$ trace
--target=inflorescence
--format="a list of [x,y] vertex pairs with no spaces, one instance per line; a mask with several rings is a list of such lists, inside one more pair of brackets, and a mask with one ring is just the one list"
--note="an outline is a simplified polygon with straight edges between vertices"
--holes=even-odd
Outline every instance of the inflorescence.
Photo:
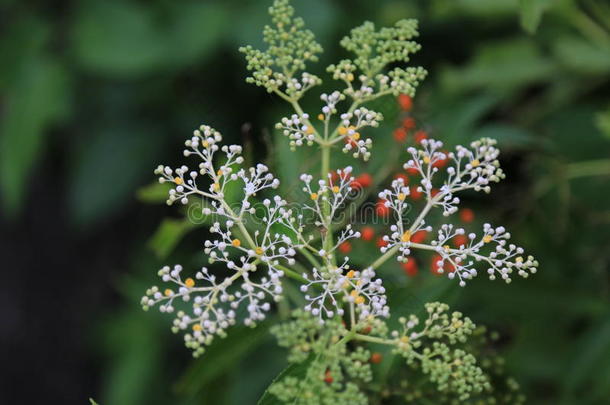
[[[430,211],[439,207],[446,218],[457,212],[460,192],[467,190],[490,192],[490,186],[504,178],[495,141],[485,138],[446,152],[441,141],[422,139],[418,147],[408,147],[404,169],[417,172],[422,179],[414,189],[399,177],[377,195],[395,219],[383,241],[379,258],[361,269],[354,268],[348,257],[338,257],[348,240],[363,236],[349,224],[337,224],[337,215],[351,202],[357,182],[350,166],[332,173],[329,168],[330,150],[338,146],[356,158],[370,159],[372,143],[366,129],[378,127],[384,116],[362,105],[386,95],[412,95],[427,71],[419,67],[402,67],[420,47],[413,39],[418,36],[416,20],[401,20],[391,27],[378,30],[370,21],[354,29],[340,44],[355,56],[327,67],[328,72],[345,87],[320,96],[323,105],[315,120],[301,108],[299,100],[323,80],[305,71],[307,63],[317,61],[322,48],[286,0],[276,0],[270,10],[273,25],[264,28],[265,50],[243,47],[250,75],[247,80],[286,100],[295,111],[275,126],[287,137],[292,148],[313,144],[321,149],[321,176],[306,173],[301,176],[304,203],[290,207],[283,197],[271,194],[280,183],[264,164],[244,169],[240,145],[221,145],[222,135],[211,127],[202,124],[185,143],[184,156],[198,159],[197,168],[160,166],[155,170],[160,182],[171,184],[167,203],[200,204],[202,214],[212,218],[209,230],[213,238],[204,242],[204,251],[211,265],[222,268],[221,272],[204,267],[191,273],[179,265],[163,267],[158,274],[167,287],[150,287],[141,301],[144,310],[157,305],[162,312],[175,313],[173,332],[183,331],[186,344],[198,356],[217,336],[224,337],[229,327],[239,321],[250,327],[265,319],[276,303],[283,299],[287,277],[300,284],[304,306],[295,312],[293,321],[274,327],[281,346],[290,347],[290,361],[310,364],[305,379],[287,378],[273,385],[271,393],[288,402],[300,397],[300,403],[331,403],[367,403],[361,384],[372,381],[368,343],[388,345],[411,366],[419,368],[440,391],[452,393],[461,400],[490,389],[489,379],[471,354],[459,347],[476,329],[471,320],[439,303],[426,304],[427,318],[422,321],[414,315],[400,319],[402,329],[389,332],[386,322],[391,312],[378,268],[391,257],[406,263],[414,248],[438,254],[437,269],[463,286],[483,269],[492,280],[499,277],[509,283],[514,274],[525,277],[536,272],[538,263],[521,248],[508,242],[510,235],[504,227],[485,224],[480,236],[449,224],[439,226],[436,237],[429,244],[412,238],[419,231],[433,232],[434,227],[425,220]],[[408,197],[415,192],[424,196],[426,206],[412,219]],[[468,237],[457,248],[448,242],[458,235]]]

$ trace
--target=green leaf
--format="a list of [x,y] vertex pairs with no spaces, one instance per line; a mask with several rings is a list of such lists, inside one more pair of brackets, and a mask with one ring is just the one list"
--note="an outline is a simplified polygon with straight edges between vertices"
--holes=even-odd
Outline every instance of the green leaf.
[[[270,386],[286,377],[294,377],[298,379],[302,379],[306,377],[308,368],[313,360],[313,358],[311,357],[304,361],[305,362],[291,364],[282,371],[272,382]],[[268,389],[267,389],[258,401],[256,405],[282,405],[283,403],[274,395],[270,393]]]
[[166,258],[173,250],[183,237],[192,229],[197,226],[187,219],[179,219],[165,218],[162,222],[150,240],[149,245],[155,253],[160,259]]
[[522,26],[528,33],[533,34],[535,33],[540,23],[543,14],[546,10],[549,4],[549,0],[519,0],[520,10],[520,21]]
[[599,130],[603,133],[605,137],[610,138],[610,107],[605,110],[601,112],[599,112],[596,116],[596,123]]
[[90,404],[93,405],[99,405],[96,401],[91,398],[89,398]]
[[553,49],[556,56],[566,67],[583,74],[605,74],[610,72],[610,51],[606,48],[602,48],[591,42],[574,37],[559,37],[554,43]]

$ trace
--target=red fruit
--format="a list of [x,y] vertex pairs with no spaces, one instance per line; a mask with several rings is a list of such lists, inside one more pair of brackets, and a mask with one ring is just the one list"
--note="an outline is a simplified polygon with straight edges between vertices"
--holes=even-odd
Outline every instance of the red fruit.
[[445,166],[448,162],[448,153],[447,151],[443,151],[443,152],[447,157],[447,158],[440,160],[436,160],[433,164],[432,166],[434,167],[441,168]]
[[363,173],[357,177],[352,181],[351,186],[354,189],[359,189],[363,188],[370,187],[373,181],[373,179],[371,175],[367,173]]
[[386,217],[388,216],[390,212],[390,208],[385,205],[386,200],[380,199],[376,204],[375,210],[377,215],[382,217]]
[[357,145],[357,141],[352,138],[353,137],[347,136],[344,138],[344,142],[347,144],[349,144],[353,147],[351,148],[355,148],[359,145]]
[[426,131],[420,130],[414,133],[414,139],[416,143],[420,143],[423,139],[427,139],[428,137]]
[[400,94],[398,97],[398,102],[402,110],[407,111],[411,110],[412,106],[412,98],[409,96],[405,94]]
[[325,375],[324,381],[329,384],[331,384],[334,380],[330,372],[330,370],[326,370]]
[[413,243],[420,243],[424,242],[427,236],[428,232],[424,230],[420,230],[420,231],[415,232],[411,237],[410,241]]
[[338,246],[339,251],[344,254],[348,254],[352,249],[351,243],[347,241],[342,243]]
[[409,178],[407,175],[400,173],[399,173],[394,176],[394,179],[402,179],[404,185],[408,185],[409,183]]
[[418,191],[418,186],[412,186],[410,189],[410,195],[413,200],[418,200],[422,198],[423,194],[423,192]]
[[402,122],[404,129],[408,131],[415,128],[416,124],[415,120],[411,117],[407,117]]
[[415,176],[420,174],[419,170],[415,168],[409,168],[405,171],[410,175]]
[[403,128],[398,128],[393,131],[393,133],[394,139],[398,142],[404,142],[406,139],[407,135],[407,131]]
[[466,223],[470,223],[474,221],[475,216],[473,210],[468,208],[461,208],[459,212],[459,216],[461,221]]
[[378,237],[376,242],[376,246],[379,248],[384,247],[388,245],[388,242],[384,241],[382,237]]
[[370,363],[377,364],[381,363],[381,362],[383,359],[383,357],[381,353],[375,352],[373,354],[372,352],[370,359]]
[[406,275],[411,277],[415,276],[418,272],[418,266],[415,260],[415,259],[410,257],[406,263],[402,263],[401,266],[406,274]]
[[372,330],[372,328],[369,324],[362,329],[360,331],[361,334],[365,334],[365,335],[369,334]]
[[438,189],[433,188],[430,192],[431,196],[434,197],[441,191]]
[[373,228],[369,226],[366,226],[361,229],[361,239],[363,239],[365,241],[371,241],[373,238],[375,234],[375,232]]
[[438,275],[440,275],[455,271],[454,267],[450,262],[446,261],[444,261],[443,266],[443,273],[438,272],[438,267],[437,263],[442,260],[442,258],[440,254],[436,254],[432,257],[430,270],[433,274]]
[[468,239],[466,235],[456,235],[452,240],[453,243],[456,248],[458,248],[461,246],[467,246],[468,242]]

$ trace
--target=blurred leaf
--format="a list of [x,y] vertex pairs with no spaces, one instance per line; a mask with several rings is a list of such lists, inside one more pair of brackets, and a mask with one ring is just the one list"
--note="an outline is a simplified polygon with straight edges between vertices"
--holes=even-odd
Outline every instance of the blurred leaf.
[[177,66],[181,67],[203,57],[212,50],[220,38],[227,16],[222,6],[195,2],[183,2],[165,11],[163,25],[155,16],[151,7],[147,7],[142,3],[130,1],[110,0],[112,1],[94,1],[84,2],[74,19],[72,34],[75,55],[80,64],[92,71],[120,77],[131,77]]
[[478,139],[484,137],[488,137],[497,140],[501,148],[507,147],[512,148],[518,147],[520,148],[531,147],[538,143],[538,141],[535,136],[521,128],[514,126],[502,124],[490,124],[477,129],[472,136],[473,139]]
[[559,60],[569,68],[583,74],[602,74],[610,72],[610,49],[597,46],[593,43],[574,37],[559,37],[554,43],[553,49],[555,54]]
[[93,405],[99,405],[96,401],[91,398],[89,398],[90,404]]
[[610,107],[603,111],[601,112],[596,115],[596,120],[597,126],[602,133],[608,138],[610,138]]
[[163,259],[168,256],[186,233],[197,226],[187,219],[179,219],[165,218],[161,223],[156,231],[149,241],[149,245],[156,254],[158,258]]
[[155,182],[146,186],[140,187],[136,192],[137,197],[140,202],[154,204],[163,203],[167,200],[168,196],[168,192],[171,187],[170,183],[163,183]]
[[190,395],[194,395],[201,391],[205,386],[221,375],[233,369],[238,362],[248,353],[258,347],[269,337],[268,333],[269,323],[265,322],[259,324],[254,328],[243,326],[237,326],[230,329],[226,338],[216,340],[213,345],[207,348],[205,353],[188,369],[177,384],[176,388],[179,393]]
[[531,40],[524,38],[512,38],[508,40],[487,43],[478,49],[471,63],[461,68],[451,68],[445,71],[442,78],[444,84],[449,91],[459,92],[476,88],[499,90],[507,92],[515,92],[528,85],[538,82],[548,82],[552,80],[553,73],[557,70],[555,64],[545,56],[541,52]]
[[520,12],[521,17],[520,21],[522,26],[528,33],[533,34],[535,33],[541,20],[542,15],[546,8],[548,7],[550,0],[519,0]]
[[22,65],[18,75],[7,90],[2,120],[0,127],[0,183],[4,206],[8,214],[16,214],[23,199],[31,169],[42,152],[43,138],[49,127],[64,117],[67,111],[69,91],[68,78],[63,66],[54,59],[40,55],[34,55]]
[[134,127],[125,125],[116,129],[107,129],[91,134],[92,139],[88,139],[75,148],[75,159],[71,173],[69,195],[68,195],[74,222],[79,225],[91,224],[113,214],[128,202],[133,200],[134,190],[138,184],[150,170],[150,162],[154,161],[154,156],[157,152],[162,138],[150,135],[156,131],[152,128]]

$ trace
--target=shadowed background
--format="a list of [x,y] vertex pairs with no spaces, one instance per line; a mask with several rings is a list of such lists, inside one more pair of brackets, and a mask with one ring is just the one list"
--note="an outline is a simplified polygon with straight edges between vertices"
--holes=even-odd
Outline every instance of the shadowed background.
[[[288,107],[261,89],[245,84],[245,63],[236,48],[245,44],[261,46],[261,28],[268,20],[265,1],[24,1],[0,0],[0,170],[2,282],[0,288],[1,403],[85,404],[90,395],[103,405],[160,404],[252,404],[284,365],[284,353],[277,349],[264,326],[254,331],[236,328],[230,339],[218,342],[204,357],[194,362],[178,337],[170,334],[168,317],[140,311],[139,298],[162,264],[181,262],[200,252],[205,231],[182,220],[176,209],[163,206],[152,171],[159,163],[178,164],[184,138],[202,122],[221,130],[226,141],[243,144],[251,161],[268,160],[276,171],[288,174],[285,142],[272,127]],[[508,371],[517,378],[533,404],[602,404],[610,394],[610,203],[610,5],[601,0],[493,0],[366,1],[295,0],[293,4],[326,50],[314,73],[345,56],[336,43],[354,26],[368,19],[383,27],[401,18],[419,18],[422,49],[412,60],[430,71],[414,102],[412,114],[419,128],[451,145],[483,136],[498,138],[508,179],[490,194],[468,201],[480,221],[489,218],[506,226],[523,246],[540,260],[540,273],[528,280],[517,280],[510,286],[481,280],[443,295],[424,294],[426,299],[445,299],[475,320],[501,332]],[[398,265],[392,263],[398,281],[426,287],[451,283],[434,278],[423,263],[418,275],[409,280]],[[400,117],[388,111],[389,120],[375,136],[390,139]],[[318,109],[318,100],[312,95],[307,104]],[[269,147],[272,137],[279,146]]]

